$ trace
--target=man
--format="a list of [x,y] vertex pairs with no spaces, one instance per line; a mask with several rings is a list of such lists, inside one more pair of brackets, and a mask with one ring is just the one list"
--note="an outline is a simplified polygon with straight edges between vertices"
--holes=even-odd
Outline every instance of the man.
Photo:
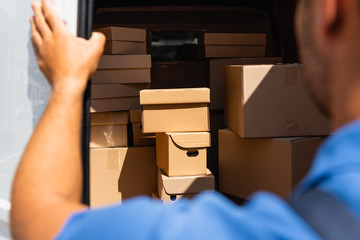
[[[33,2],[34,17],[31,21],[34,47],[40,68],[48,79],[52,86],[52,91],[47,108],[33,135],[23,156],[13,185],[11,219],[11,228],[14,239],[104,239],[319,239],[318,234],[281,199],[269,193],[257,193],[245,207],[237,207],[217,193],[204,193],[192,201],[181,201],[173,206],[166,207],[149,199],[141,198],[128,201],[121,206],[116,205],[101,209],[90,210],[80,203],[81,184],[80,133],[82,96],[88,79],[95,69],[103,49],[105,38],[97,33],[88,41],[74,37],[67,31],[63,22],[56,14],[50,0],[42,0],[42,4]],[[315,98],[331,117],[332,126],[334,133],[320,149],[310,173],[294,192],[297,196],[315,185],[319,188],[330,193],[346,205],[356,218],[360,220],[360,144],[360,0],[303,0],[299,2],[297,17],[297,32],[303,62],[309,80],[308,84]]]

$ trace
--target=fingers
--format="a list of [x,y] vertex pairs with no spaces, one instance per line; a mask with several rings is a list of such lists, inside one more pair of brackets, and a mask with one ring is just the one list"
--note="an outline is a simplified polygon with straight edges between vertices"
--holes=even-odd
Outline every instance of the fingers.
[[103,53],[106,40],[104,34],[98,32],[94,32],[89,40],[91,46],[93,51],[94,51],[99,54],[99,56]]
[[47,36],[51,35],[51,31],[45,19],[41,8],[41,4],[38,2],[34,2],[36,1],[32,2],[32,8],[34,12],[34,22],[37,29],[39,33],[43,39],[49,37]]
[[42,0],[42,10],[44,13],[45,18],[48,23],[50,27],[53,31],[57,31],[60,29],[65,29],[66,26],[64,22],[58,15],[56,12],[53,2],[50,0]]
[[34,18],[35,17],[31,17],[30,19],[30,23],[31,27],[32,35],[33,44],[35,44],[37,48],[41,45],[42,45],[43,40],[42,39],[40,34],[37,29],[35,25]]

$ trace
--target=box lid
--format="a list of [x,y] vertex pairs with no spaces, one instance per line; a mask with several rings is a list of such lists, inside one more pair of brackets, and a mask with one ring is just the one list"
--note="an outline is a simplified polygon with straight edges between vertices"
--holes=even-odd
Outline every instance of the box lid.
[[191,133],[165,133],[168,135],[175,145],[181,148],[187,149],[202,148],[206,148],[211,146],[211,137],[209,132],[193,132]]
[[146,30],[144,29],[129,28],[119,27],[115,27],[111,26],[111,27],[100,28],[95,30],[94,31],[103,33],[106,37],[107,41],[127,41],[144,42],[146,39]]
[[202,103],[210,103],[210,88],[189,88],[187,89],[174,89],[152,90],[142,90],[140,93],[140,105],[150,105],[167,104]]
[[207,169],[207,174],[205,175],[186,176],[174,177],[168,177],[163,171],[159,169],[159,174],[161,177],[162,185],[165,191],[168,195],[187,194],[194,194],[199,193],[205,190],[214,190],[214,177],[210,170]]
[[98,69],[150,69],[151,67],[151,55],[103,55],[100,60],[99,62]]
[[238,45],[257,46],[262,46],[266,45],[266,34],[264,33],[205,33],[204,36],[204,44],[207,45],[235,45],[240,46]]
[[138,109],[134,110],[130,110],[130,122],[134,123],[137,122],[141,122],[142,111],[141,109]]
[[128,112],[109,112],[105,113],[91,113],[91,124],[92,126],[103,125],[121,125],[128,124]]

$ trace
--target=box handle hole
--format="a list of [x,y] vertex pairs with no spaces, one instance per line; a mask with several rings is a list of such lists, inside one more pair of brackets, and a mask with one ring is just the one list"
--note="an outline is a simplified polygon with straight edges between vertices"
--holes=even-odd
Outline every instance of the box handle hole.
[[187,156],[190,157],[197,157],[199,155],[199,151],[197,150],[191,150],[187,152]]
[[176,195],[171,195],[170,198],[170,200],[174,202],[174,200],[175,202],[177,198]]

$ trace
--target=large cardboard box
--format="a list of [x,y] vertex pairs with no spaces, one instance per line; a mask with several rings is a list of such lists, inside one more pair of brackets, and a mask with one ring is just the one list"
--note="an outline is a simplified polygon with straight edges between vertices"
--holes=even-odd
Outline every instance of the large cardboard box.
[[246,138],[282,137],[307,136],[320,136],[329,134],[329,121],[317,108],[307,90],[303,78],[303,70],[301,65],[254,65],[252,66],[227,66],[225,72],[226,77],[225,90],[225,124],[232,130],[240,136]]
[[173,203],[177,201],[182,198],[192,198],[198,194],[204,191],[215,191],[215,183],[213,174],[208,169],[204,175],[187,176],[169,177],[163,172],[159,168],[158,173],[158,198],[165,203]]
[[264,33],[205,33],[204,36],[204,44],[207,45],[229,45],[238,46],[242,45],[253,46],[265,46],[266,44],[266,34]]
[[155,147],[143,147],[139,148],[114,148],[92,149],[90,151],[90,203],[91,207],[118,202],[122,200],[137,196],[143,195],[151,197],[152,193],[156,191],[157,187],[157,171],[155,159]]
[[138,109],[136,110],[130,110],[130,121],[132,126],[133,138],[133,145],[136,146],[154,146],[156,141],[155,134],[143,133],[142,130],[141,115],[142,117],[142,110]]
[[96,112],[106,112],[123,111],[135,109],[139,109],[140,107],[140,102],[139,97],[124,97],[122,98],[114,98],[96,99],[92,99],[91,102],[90,113]]
[[323,140],[321,137],[316,137],[262,139],[243,139],[230,130],[226,129],[219,131],[219,185],[220,191],[241,198],[246,199],[256,191],[269,191],[284,197],[288,195],[296,184],[305,176],[311,165],[315,152]]
[[95,31],[103,33],[106,37],[106,46],[105,44],[104,54],[146,54],[146,30],[144,29],[127,28],[119,27],[106,27],[104,28],[96,29]]
[[200,175],[206,173],[207,165],[207,148],[211,146],[210,132],[195,132],[193,133],[158,133],[156,136],[156,141],[157,163],[158,167],[164,171],[169,176],[177,176]]
[[139,94],[141,90],[150,88],[150,84],[148,83],[145,83],[141,84],[100,84],[92,85],[91,88],[91,97],[92,99],[111,98],[132,97],[139,97]]
[[95,113],[91,114],[91,131],[90,148],[97,148],[120,147],[126,147],[128,144],[127,136],[128,112],[110,112],[108,113]]
[[205,57],[208,58],[227,58],[246,57],[265,57],[266,55],[266,46],[205,46]]
[[99,64],[98,69],[92,77],[92,83],[95,84],[124,83],[151,83],[151,56],[149,55],[103,55],[100,60]]
[[156,90],[144,90],[140,92],[140,103],[143,109],[142,122],[143,132],[146,133],[182,132],[194,132],[209,131],[209,114],[210,90],[207,88],[198,88],[194,89],[178,89]]
[[239,65],[262,64],[273,64],[282,63],[282,58],[232,58],[228,59],[210,59],[209,64],[209,71],[210,83],[211,97],[210,110],[224,110],[225,78],[225,66],[230,65]]

